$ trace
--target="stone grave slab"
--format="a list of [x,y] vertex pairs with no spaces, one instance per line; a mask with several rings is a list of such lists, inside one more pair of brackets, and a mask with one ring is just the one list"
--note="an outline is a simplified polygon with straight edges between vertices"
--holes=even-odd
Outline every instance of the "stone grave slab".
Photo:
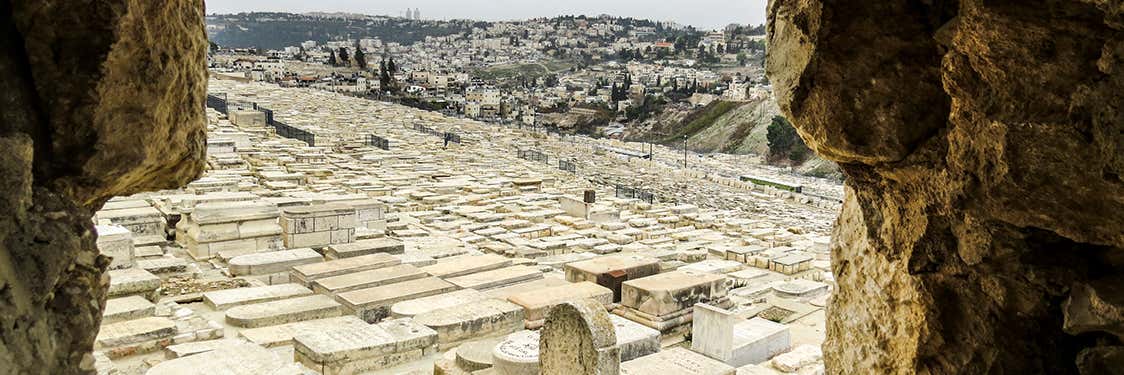
[[137,319],[154,315],[155,305],[146,299],[140,296],[130,296],[110,299],[107,300],[105,309],[103,312],[102,324],[109,324],[124,321]]
[[614,314],[610,314],[610,319],[614,326],[616,334],[618,348],[619,348],[622,362],[648,355],[660,351],[661,347],[661,335],[660,331],[650,328]]
[[483,291],[514,284],[543,278],[543,274],[538,268],[523,265],[519,265],[455,277],[445,279],[455,285],[461,288],[469,288]]
[[499,375],[537,375],[541,373],[539,359],[539,346],[540,336],[538,331],[523,330],[509,335],[505,339],[495,346],[492,352],[493,358],[493,371]]
[[629,280],[641,278],[659,273],[660,269],[659,259],[637,255],[625,255],[617,254],[598,257],[586,260],[568,263],[563,266],[566,276],[566,281],[577,282],[587,281],[596,283],[614,291],[614,302],[621,301],[621,283]]
[[392,318],[402,318],[413,317],[420,314],[439,309],[454,307],[473,302],[492,298],[487,295],[476,290],[470,289],[465,289],[442,294],[399,302],[392,305],[390,310]]
[[330,297],[322,295],[312,295],[234,307],[226,311],[226,319],[227,323],[237,327],[246,328],[253,328],[338,316],[342,313],[341,305]]
[[288,272],[294,266],[323,262],[322,256],[314,250],[307,248],[284,250],[243,255],[232,258],[229,263],[229,269],[234,276],[266,275],[275,273]]
[[260,346],[249,343],[239,343],[234,345],[225,346],[195,355],[165,361],[157,364],[148,370],[145,374],[150,375],[218,374],[227,375],[299,375],[304,374],[297,365]]
[[532,329],[540,327],[550,309],[558,304],[569,301],[588,298],[592,299],[608,307],[612,305],[612,291],[599,285],[589,282],[580,282],[532,290],[512,295],[506,298],[511,302],[523,307],[527,328]]
[[427,277],[426,273],[408,264],[401,264],[393,266],[329,277],[312,281],[312,289],[318,293],[333,295],[356,290],[403,282]]
[[207,292],[203,293],[204,303],[216,310],[225,310],[237,306],[253,304],[291,298],[312,295],[313,291],[298,284],[291,283],[289,284],[280,284],[257,287],[239,288]]
[[111,348],[143,343],[158,340],[168,340],[177,333],[175,321],[162,317],[147,317],[143,318],[108,324],[102,326],[95,341],[97,348]]
[[337,298],[348,310],[368,322],[376,322],[389,315],[390,306],[397,302],[430,296],[457,290],[457,286],[435,277],[426,277],[397,283],[339,293]]
[[325,257],[328,259],[341,259],[366,255],[382,253],[387,254],[403,254],[405,250],[405,244],[399,240],[388,238],[377,238],[342,244],[335,244],[328,246],[325,250]]
[[469,340],[508,334],[523,329],[523,310],[520,306],[498,299],[486,299],[457,306],[434,310],[414,316],[413,320],[432,329],[438,333],[439,350],[444,350]]
[[397,319],[378,324],[355,328],[330,330],[297,335],[294,339],[294,357],[300,363],[324,375],[351,374],[391,367],[395,365],[421,358],[436,351],[437,333],[426,327],[406,319]]
[[493,254],[485,254],[483,255],[465,255],[439,259],[437,263],[433,265],[422,267],[421,270],[433,276],[444,278],[451,278],[486,271],[497,269],[503,267],[510,266],[512,261],[505,257]]
[[110,287],[108,293],[108,298],[136,295],[144,296],[152,301],[155,297],[155,293],[161,286],[162,282],[160,278],[143,269],[134,267],[125,269],[115,270],[111,270],[107,272],[110,278]]
[[296,335],[340,329],[352,329],[370,325],[353,315],[345,315],[336,317],[317,319],[258,328],[244,329],[239,332],[239,336],[253,343],[269,348],[287,345],[291,345]]
[[689,375],[733,375],[737,372],[735,368],[724,363],[680,347],[670,349],[634,359],[620,364],[620,374],[625,375],[676,374]]
[[378,253],[332,260],[325,262],[295,266],[291,272],[291,281],[306,286],[311,286],[311,282],[318,279],[398,265],[402,261],[388,254]]

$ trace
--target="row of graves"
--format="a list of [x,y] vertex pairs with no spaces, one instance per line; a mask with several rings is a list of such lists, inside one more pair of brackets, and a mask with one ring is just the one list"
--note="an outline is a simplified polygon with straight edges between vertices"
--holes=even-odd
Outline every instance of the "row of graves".
[[[605,343],[621,373],[729,373],[813,372],[823,368],[817,347],[823,335],[805,335],[810,317],[819,316],[832,287],[825,236],[792,229],[759,216],[615,196],[613,186],[594,185],[574,173],[520,157],[521,141],[504,141],[510,134],[472,122],[444,118],[402,107],[308,90],[214,81],[211,89],[266,106],[289,124],[313,123],[340,141],[318,146],[281,136],[248,113],[239,112],[240,124],[210,109],[207,175],[182,189],[112,199],[96,216],[100,251],[111,258],[110,293],[94,355],[99,373],[355,374],[359,373],[526,374],[549,373],[539,350],[552,335],[545,334],[551,312],[564,305],[594,306],[607,317],[614,338]],[[419,120],[464,137],[446,148],[441,139],[413,129]],[[394,142],[389,151],[367,143],[369,133]],[[598,167],[594,163],[580,166],[584,173]]]

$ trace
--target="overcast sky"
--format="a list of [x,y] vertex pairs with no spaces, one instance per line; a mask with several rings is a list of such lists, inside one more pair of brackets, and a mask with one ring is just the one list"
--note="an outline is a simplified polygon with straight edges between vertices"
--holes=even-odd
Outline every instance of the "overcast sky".
[[398,1],[382,0],[206,0],[207,13],[233,13],[255,11],[280,11],[298,13],[318,11],[333,12],[338,11],[378,15],[402,16],[407,7],[420,9],[423,17],[427,19],[448,19],[452,18],[490,20],[509,20],[572,14],[598,15],[603,14],[676,22],[708,29],[722,27],[730,23],[753,24],[764,24],[766,0],[509,0],[402,0]]

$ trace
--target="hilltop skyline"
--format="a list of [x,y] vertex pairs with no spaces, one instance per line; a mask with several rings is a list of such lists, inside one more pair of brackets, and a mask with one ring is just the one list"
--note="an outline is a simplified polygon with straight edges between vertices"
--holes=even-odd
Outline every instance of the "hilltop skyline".
[[614,1],[578,0],[544,3],[510,0],[413,0],[405,2],[349,0],[328,0],[313,2],[290,0],[213,0],[207,2],[207,14],[223,14],[258,11],[272,11],[297,13],[320,12],[344,12],[376,15],[403,16],[407,8],[420,8],[423,19],[475,19],[489,21],[500,21],[582,14],[592,16],[603,14],[659,21],[671,21],[704,29],[717,29],[733,23],[756,25],[764,23],[766,0],[700,0],[693,2],[691,7],[684,9],[681,3],[655,3],[638,0],[618,0]]

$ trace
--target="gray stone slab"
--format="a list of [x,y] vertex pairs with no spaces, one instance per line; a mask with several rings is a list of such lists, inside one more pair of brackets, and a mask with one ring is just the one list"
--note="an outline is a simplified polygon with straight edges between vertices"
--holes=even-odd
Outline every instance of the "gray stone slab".
[[387,368],[399,364],[417,359],[434,352],[438,333],[408,319],[397,319],[374,325],[356,328],[331,330],[298,335],[294,339],[294,357],[300,363],[324,375],[351,374]]
[[411,265],[401,264],[399,265],[319,279],[311,282],[313,290],[318,293],[333,295],[356,290],[403,282],[427,277],[426,273]]
[[469,288],[484,291],[522,282],[535,280],[543,278],[543,274],[538,268],[522,265],[518,265],[456,277],[445,279],[461,288]]
[[147,371],[145,375],[186,375],[197,374],[220,375],[303,375],[303,371],[289,359],[282,358],[275,353],[258,345],[247,343],[240,343],[236,345],[226,346],[195,355],[165,361],[155,365]]
[[312,295],[249,305],[234,307],[226,311],[226,320],[228,324],[244,328],[254,328],[338,316],[342,313],[341,305],[330,297],[322,295]]
[[302,265],[293,267],[291,280],[306,286],[310,286],[312,281],[319,279],[351,273],[394,266],[400,264],[401,260],[389,254],[376,253],[372,254],[327,261],[327,262]]
[[366,255],[382,253],[387,254],[403,254],[405,250],[405,245],[400,241],[389,238],[379,238],[375,239],[363,240],[351,243],[331,245],[325,249],[325,256],[329,259],[341,259]]
[[301,285],[290,283],[256,287],[230,289],[203,293],[204,302],[209,306],[217,310],[225,310],[236,306],[260,303],[290,298],[312,295],[313,291]]
[[401,301],[425,297],[457,290],[456,286],[438,278],[428,277],[403,282],[341,293],[337,295],[338,300],[342,303],[353,313],[368,322],[376,322],[389,315],[389,306]]
[[620,363],[620,374],[625,375],[679,374],[686,375],[734,375],[737,369],[721,362],[680,347],[674,348]]
[[243,329],[238,335],[256,344],[266,347],[274,347],[292,344],[294,336],[302,334],[341,329],[353,329],[370,325],[352,314],[343,316],[297,322],[259,328]]
[[107,324],[153,316],[155,309],[155,304],[140,296],[129,296],[127,297],[114,298],[107,300],[105,309],[103,312],[102,325]]
[[424,271],[434,276],[444,278],[451,278],[496,269],[503,267],[510,266],[512,263],[511,259],[499,255],[491,254],[483,255],[468,255],[458,256],[440,259],[436,264],[420,268]]
[[323,262],[323,257],[313,249],[304,248],[302,249],[284,250],[243,255],[232,258],[229,262],[230,273],[237,276],[254,275],[264,275],[281,272],[288,272],[292,267],[306,264]]

